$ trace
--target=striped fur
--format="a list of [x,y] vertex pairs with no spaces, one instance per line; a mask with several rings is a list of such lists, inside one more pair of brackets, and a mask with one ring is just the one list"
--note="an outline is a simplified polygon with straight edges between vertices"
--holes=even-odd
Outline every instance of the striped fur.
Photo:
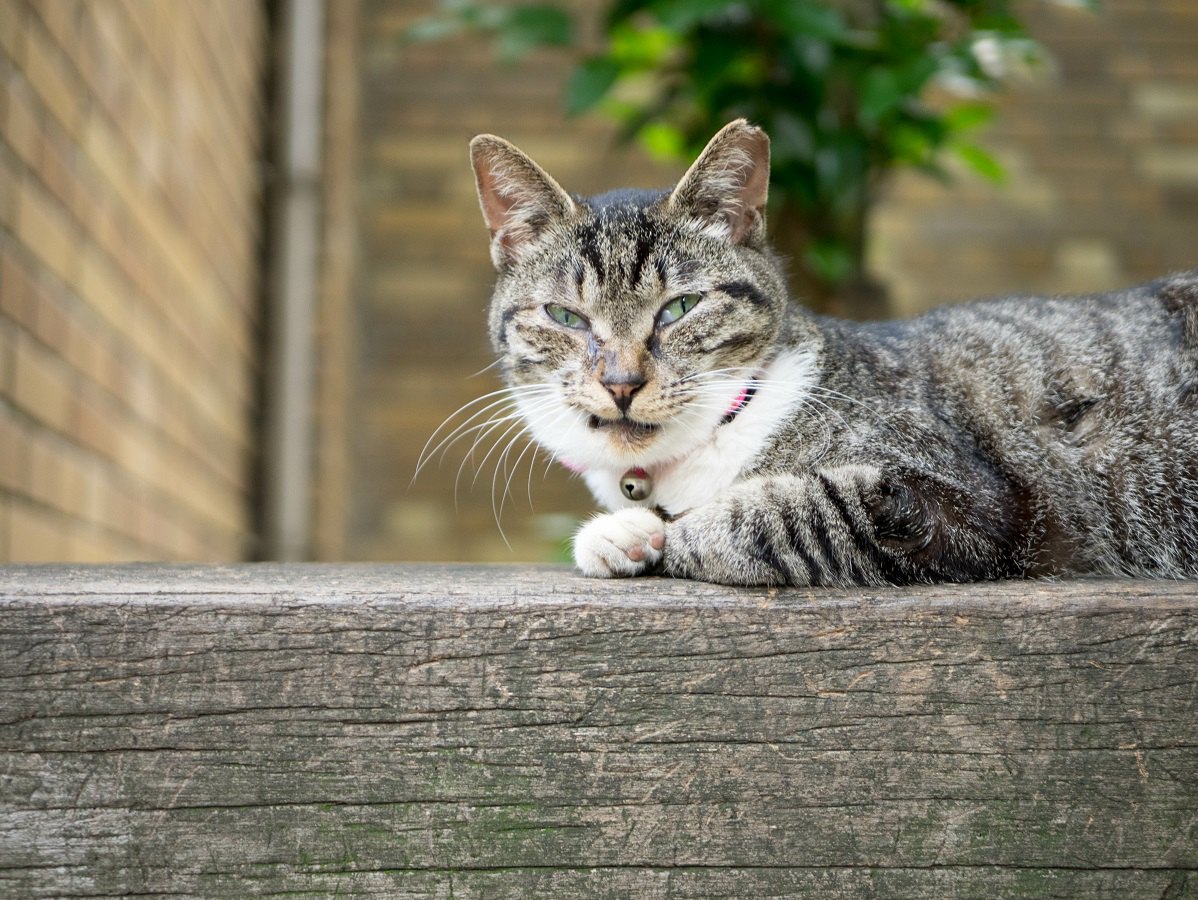
[[[763,237],[768,141],[760,130],[740,120],[720,132],[672,192],[617,191],[594,198],[570,197],[522,152],[496,137],[476,138],[472,154],[499,276],[490,312],[491,335],[524,425],[547,451],[580,472],[608,512],[585,524],[574,541],[577,565],[589,575],[664,574],[734,584],[843,585],[959,581],[1040,575],[1111,574],[1198,577],[1198,270],[1110,295],[1070,298],[1017,297],[946,307],[910,321],[864,324],[814,317],[787,300],[782,272]],[[634,465],[649,472],[654,490],[644,501],[627,500],[618,490],[620,475]],[[699,298],[680,319],[662,311],[678,297]],[[746,408],[729,415],[748,385],[755,389]],[[552,316],[559,307],[579,316],[569,327]]]

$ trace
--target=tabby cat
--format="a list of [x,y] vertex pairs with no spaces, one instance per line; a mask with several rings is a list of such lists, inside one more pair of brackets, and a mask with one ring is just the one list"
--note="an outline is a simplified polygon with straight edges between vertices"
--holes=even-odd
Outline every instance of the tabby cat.
[[875,585],[1075,574],[1198,577],[1198,270],[1118,293],[1077,298],[1017,297],[942,308],[908,321],[862,324],[815,316],[788,301],[783,273],[765,238],[769,143],[765,132],[740,119],[718,133],[672,191],[619,190],[592,197],[571,196],[521,150],[493,135],[475,137],[470,151],[498,278],[490,311],[490,332],[517,416],[540,445],[583,478],[606,512],[585,523],[574,539],[578,569],[590,576],[661,574],[730,584]]

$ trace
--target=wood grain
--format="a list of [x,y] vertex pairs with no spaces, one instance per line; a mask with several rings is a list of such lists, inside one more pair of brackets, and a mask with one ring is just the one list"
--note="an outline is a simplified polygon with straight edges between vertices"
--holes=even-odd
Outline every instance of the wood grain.
[[740,590],[672,580],[593,582],[553,567],[249,566],[6,567],[0,574],[0,897],[331,895],[397,897],[1189,897],[1198,891],[1198,583],[1131,581],[1022,582],[884,590]]

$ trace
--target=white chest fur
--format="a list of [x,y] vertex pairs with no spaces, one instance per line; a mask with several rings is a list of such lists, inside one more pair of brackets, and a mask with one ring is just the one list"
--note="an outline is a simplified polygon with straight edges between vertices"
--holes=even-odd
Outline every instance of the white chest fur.
[[816,364],[814,353],[792,352],[780,356],[766,367],[754,397],[730,423],[715,426],[710,440],[680,457],[649,469],[653,489],[644,500],[635,503],[621,493],[619,483],[625,469],[591,468],[584,474],[585,481],[599,503],[609,510],[638,506],[660,507],[670,513],[677,514],[711,502],[729,489],[753,463],[775,433],[807,395],[815,382]]

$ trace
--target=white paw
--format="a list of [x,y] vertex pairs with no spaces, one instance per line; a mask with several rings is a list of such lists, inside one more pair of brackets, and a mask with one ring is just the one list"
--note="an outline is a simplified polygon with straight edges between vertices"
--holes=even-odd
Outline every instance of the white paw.
[[600,515],[586,523],[575,535],[573,546],[575,562],[584,575],[591,577],[631,576],[641,574],[660,561],[665,542],[665,527],[663,521],[655,514],[644,508],[628,508],[609,514]]

